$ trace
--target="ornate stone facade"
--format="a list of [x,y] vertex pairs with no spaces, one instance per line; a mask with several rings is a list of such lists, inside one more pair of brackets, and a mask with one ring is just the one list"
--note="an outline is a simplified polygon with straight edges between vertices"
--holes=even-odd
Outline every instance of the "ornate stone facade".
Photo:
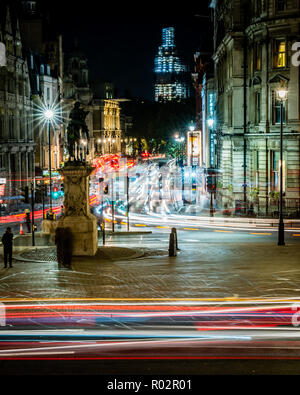
[[214,53],[216,94],[216,130],[218,138],[218,159],[221,172],[219,179],[218,197],[219,203],[234,206],[237,200],[255,203],[255,210],[267,214],[277,210],[276,198],[279,188],[280,106],[276,98],[276,92],[282,83],[288,90],[288,99],[284,106],[284,142],[283,177],[285,208],[288,213],[299,210],[300,186],[300,159],[299,155],[300,135],[300,118],[299,67],[294,66],[291,61],[293,43],[300,41],[300,7],[298,0],[220,0],[212,2],[215,18],[215,49]]
[[[0,170],[1,178],[7,178],[5,190],[5,196],[15,198],[21,195],[23,186],[29,185],[34,175],[34,152],[35,148],[32,118],[33,114],[28,66],[26,60],[23,56],[21,38],[18,20],[12,9],[4,3],[0,7],[0,42],[4,43],[6,48],[6,66],[0,67]],[[4,203],[13,202],[11,200]]]
[[55,233],[57,227],[62,228],[70,228],[73,236],[73,256],[92,256],[96,254],[98,247],[98,239],[97,220],[95,216],[90,213],[89,198],[89,175],[93,172],[94,168],[86,164],[79,162],[66,162],[64,167],[59,171],[64,178],[64,186],[65,190],[64,205],[65,207],[64,214],[59,221],[44,220],[42,225],[44,234],[50,234],[53,240]]

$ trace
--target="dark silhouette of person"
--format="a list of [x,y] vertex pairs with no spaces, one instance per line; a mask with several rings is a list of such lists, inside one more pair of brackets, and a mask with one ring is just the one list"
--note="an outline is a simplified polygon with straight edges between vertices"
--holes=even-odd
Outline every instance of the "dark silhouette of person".
[[13,239],[13,235],[10,227],[8,227],[5,233],[2,237],[2,242],[4,249],[4,268],[7,268],[7,260],[9,261],[9,265],[12,269],[12,253]]
[[30,213],[26,213],[26,216],[25,223],[27,227],[27,232],[30,233],[31,233],[31,226],[30,228],[31,222],[30,217]]
[[73,238],[72,233],[70,228],[60,228],[59,226],[56,230],[55,237],[55,243],[57,247],[57,256],[58,266],[59,268],[64,267],[71,269],[72,258],[73,250]]

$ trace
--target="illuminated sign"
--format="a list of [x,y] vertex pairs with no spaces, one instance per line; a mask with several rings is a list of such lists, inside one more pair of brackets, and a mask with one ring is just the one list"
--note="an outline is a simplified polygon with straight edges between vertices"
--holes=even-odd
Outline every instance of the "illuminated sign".
[[[210,142],[210,166],[213,167],[215,166],[215,132],[212,130],[211,129],[209,138]],[[208,96],[208,115],[209,119],[213,120],[214,119],[215,109],[215,95],[214,93],[210,93]]]
[[214,93],[210,93],[208,96],[208,116],[209,118],[213,118],[214,114],[215,102],[215,95]]
[[210,135],[210,159],[211,167],[214,167],[215,163],[215,133],[211,132]]
[[6,178],[0,178],[0,184],[6,184]]
[[189,166],[200,166],[201,162],[201,136],[199,131],[194,131],[196,132],[188,132],[188,160]]

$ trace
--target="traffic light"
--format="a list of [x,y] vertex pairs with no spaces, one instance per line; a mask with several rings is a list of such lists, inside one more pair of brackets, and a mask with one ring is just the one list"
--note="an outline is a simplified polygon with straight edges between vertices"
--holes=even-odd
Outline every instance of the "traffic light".
[[216,191],[216,175],[215,171],[211,170],[209,170],[207,171],[206,180],[206,184],[207,192],[211,193],[215,193]]
[[24,201],[25,203],[29,203],[29,188],[27,185],[25,188],[25,193],[24,197],[25,195],[25,200]]
[[58,188],[56,187],[54,187],[53,190],[52,195],[54,199],[57,199],[59,196],[58,192]]
[[64,185],[62,182],[61,187],[61,191],[63,195],[64,193]]
[[103,187],[103,192],[106,196],[109,192],[109,190],[108,185],[107,185]]

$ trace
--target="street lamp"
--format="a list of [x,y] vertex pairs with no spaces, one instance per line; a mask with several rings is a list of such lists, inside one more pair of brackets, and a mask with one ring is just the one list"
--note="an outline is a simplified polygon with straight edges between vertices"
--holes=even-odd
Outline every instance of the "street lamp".
[[[192,121],[189,127],[189,128],[191,139],[192,144],[191,149],[191,158],[192,176],[191,180],[192,184],[192,189],[191,194],[194,194],[193,193],[193,188],[196,183],[195,171],[194,158],[194,132],[196,128],[195,127]],[[192,197],[192,195],[191,196],[191,204],[195,204],[195,202]],[[195,186],[196,190],[197,192],[197,188]]]
[[51,171],[52,167],[51,158],[51,123],[53,122],[55,115],[54,111],[50,108],[46,108],[44,112],[44,117],[48,124],[48,131],[49,151],[49,186],[50,190],[49,197],[50,214],[52,214],[52,175]]
[[287,89],[285,89],[283,85],[278,91],[277,89],[277,98],[280,102],[280,120],[281,118],[280,125],[280,201],[279,216],[278,239],[278,246],[283,246],[285,245],[284,238],[284,233],[283,210],[283,103],[286,102],[288,93]]
[[212,128],[214,124],[214,119],[211,118],[207,120],[207,125],[208,123],[209,128]]

